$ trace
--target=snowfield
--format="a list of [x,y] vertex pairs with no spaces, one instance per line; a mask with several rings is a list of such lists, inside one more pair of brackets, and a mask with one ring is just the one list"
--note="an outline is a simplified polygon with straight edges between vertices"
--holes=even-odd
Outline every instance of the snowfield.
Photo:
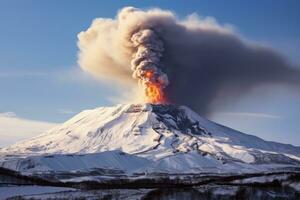
[[131,155],[116,150],[114,151],[110,151],[99,153],[83,154],[79,155],[65,154],[56,154],[45,156],[34,156],[23,158],[11,159],[7,161],[2,163],[1,167],[2,167],[16,171],[20,171],[27,174],[41,172],[53,171],[54,172],[73,172],[90,171],[98,169],[109,169],[113,172],[117,173],[121,173],[125,171],[130,171],[147,165],[152,162],[147,159]]
[[104,107],[83,111],[66,122],[38,136],[4,148],[0,149],[0,166],[26,174],[47,173],[71,173],[96,172],[104,176],[121,175],[132,176],[138,174],[146,175],[155,173],[178,174],[201,173],[252,173],[289,168],[300,168],[300,147],[266,141],[254,136],[248,135],[218,124],[201,117],[190,109],[184,106],[143,104],[126,104],[113,107]]
[[76,191],[76,189],[70,188],[56,187],[42,186],[38,186],[34,185],[32,186],[12,186],[0,187],[0,197],[1,199],[5,199],[17,196],[37,195],[41,194],[50,193],[61,192]]

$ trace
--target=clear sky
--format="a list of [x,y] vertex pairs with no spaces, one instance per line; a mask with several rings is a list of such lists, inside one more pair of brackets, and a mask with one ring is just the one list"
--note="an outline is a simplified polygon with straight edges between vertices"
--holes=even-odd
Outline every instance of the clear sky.
[[[58,123],[62,122],[84,109],[114,104],[112,97],[120,92],[108,84],[94,80],[81,72],[77,64],[77,34],[89,27],[93,19],[99,17],[114,17],[117,11],[125,6],[134,6],[140,8],[158,7],[174,11],[181,18],[195,12],[202,16],[212,16],[221,24],[230,24],[234,26],[238,33],[248,40],[260,42],[274,48],[283,54],[292,62],[300,66],[300,22],[300,0],[243,0],[220,0],[216,1],[210,0],[185,0],[133,1],[115,0],[103,1],[91,0],[87,1],[59,0],[44,1],[34,0],[19,1],[13,0],[0,0],[0,113],[4,116],[12,117],[7,112],[14,113],[21,119]],[[300,91],[279,87],[275,90],[270,90],[263,88],[257,90],[225,108],[221,108],[210,118],[219,122],[250,134],[254,134],[268,140],[272,140],[300,145],[300,126],[298,126],[300,117]]]

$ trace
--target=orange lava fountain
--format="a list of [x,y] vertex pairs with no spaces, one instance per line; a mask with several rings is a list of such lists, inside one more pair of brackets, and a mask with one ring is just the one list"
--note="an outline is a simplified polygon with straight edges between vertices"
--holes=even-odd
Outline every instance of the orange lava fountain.
[[[155,83],[147,82],[145,85],[145,93],[147,98],[150,103],[158,104],[160,103],[164,103],[165,101],[165,99],[162,87],[161,86],[161,85]],[[151,71],[147,71],[145,75],[149,80],[151,80],[153,76],[153,72]]]
[[158,104],[160,103],[164,103],[165,101],[165,100],[162,89],[157,85],[153,85],[149,84],[148,86],[147,84],[146,91],[146,95],[148,99],[149,102],[152,103]]

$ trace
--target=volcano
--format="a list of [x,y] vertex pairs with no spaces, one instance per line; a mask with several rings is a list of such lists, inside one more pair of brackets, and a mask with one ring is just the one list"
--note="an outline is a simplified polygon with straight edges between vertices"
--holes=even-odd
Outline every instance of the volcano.
[[83,176],[88,180],[92,177],[102,181],[108,177],[114,178],[122,176],[133,177],[150,176],[156,174],[172,175],[197,174],[226,174],[261,173],[292,170],[300,170],[300,147],[263,140],[255,136],[245,134],[227,127],[215,123],[200,116],[187,107],[183,106],[152,104],[125,104],[112,107],[103,107],[83,111],[64,123],[38,136],[7,147],[0,150],[1,157],[0,166],[28,175],[32,174],[47,175],[51,174],[60,180],[74,180],[79,177],[81,181]]

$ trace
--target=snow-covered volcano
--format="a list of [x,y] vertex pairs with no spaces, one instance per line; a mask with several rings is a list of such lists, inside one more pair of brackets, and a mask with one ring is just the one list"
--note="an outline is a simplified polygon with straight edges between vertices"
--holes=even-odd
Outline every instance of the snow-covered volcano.
[[[127,104],[113,107],[102,107],[81,112],[63,124],[39,136],[15,144],[0,150],[2,157],[2,166],[16,170],[56,170],[60,171],[77,169],[102,168],[119,169],[125,171],[148,172],[183,173],[212,172],[244,172],[266,170],[285,167],[300,167],[300,147],[272,142],[265,141],[257,137],[242,133],[203,118],[185,106],[144,104]],[[72,157],[56,154],[72,154]],[[71,163],[77,163],[70,168]]]

